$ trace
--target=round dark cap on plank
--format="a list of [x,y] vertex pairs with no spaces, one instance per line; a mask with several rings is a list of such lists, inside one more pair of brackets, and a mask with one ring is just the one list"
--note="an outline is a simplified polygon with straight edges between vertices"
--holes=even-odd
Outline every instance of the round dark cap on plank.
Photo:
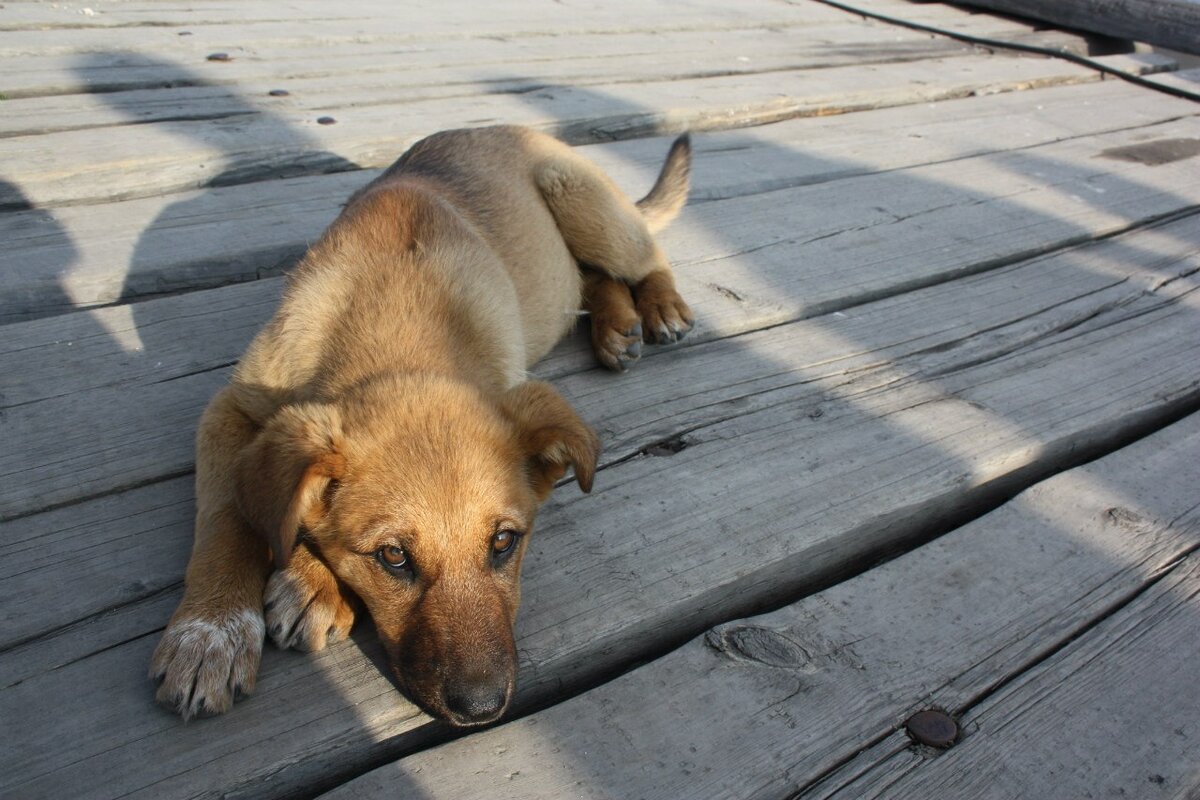
[[336,119],[330,116],[322,116],[316,120],[318,124],[323,125],[329,125],[336,124]]
[[227,62],[232,60],[232,57],[227,53],[219,52],[217,53],[213,53],[207,56],[206,61]]
[[947,748],[953,745],[959,736],[959,728],[957,722],[948,714],[942,711],[930,709],[918,712],[910,717],[905,724],[908,733],[916,742],[938,748]]
[[287,90],[281,89],[274,89],[267,92],[271,96],[279,97],[283,96],[287,96],[291,93]]

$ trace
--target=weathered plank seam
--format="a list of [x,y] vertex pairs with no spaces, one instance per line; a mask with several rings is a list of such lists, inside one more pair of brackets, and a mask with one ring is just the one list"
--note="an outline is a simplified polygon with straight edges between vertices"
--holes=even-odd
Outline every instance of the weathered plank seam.
[[0,517],[0,523],[9,522],[42,513],[56,510],[103,497],[164,482],[194,474],[194,468],[187,468],[170,473],[112,488],[86,496],[49,504],[38,509],[19,512]]

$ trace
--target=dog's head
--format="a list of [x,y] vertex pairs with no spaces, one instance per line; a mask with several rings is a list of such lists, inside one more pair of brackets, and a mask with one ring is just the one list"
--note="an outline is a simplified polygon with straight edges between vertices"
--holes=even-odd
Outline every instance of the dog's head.
[[339,397],[336,402],[286,405],[268,422],[239,462],[239,503],[245,515],[269,537],[277,568],[284,568],[300,535],[312,544],[334,573],[366,603],[399,681],[425,710],[459,725],[483,724],[500,717],[512,696],[516,666],[513,625],[519,601],[519,570],[537,508],[570,466],[584,492],[590,489],[598,455],[598,438],[551,386],[531,381],[491,398],[472,386],[447,379],[412,377],[379,381]]

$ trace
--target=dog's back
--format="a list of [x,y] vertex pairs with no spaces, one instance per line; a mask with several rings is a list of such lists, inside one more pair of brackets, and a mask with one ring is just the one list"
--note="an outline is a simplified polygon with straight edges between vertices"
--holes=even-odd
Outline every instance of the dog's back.
[[576,262],[534,179],[540,166],[573,156],[569,147],[550,137],[525,128],[503,126],[442,132],[418,142],[377,180],[363,190],[360,197],[420,182],[442,195],[473,227],[502,262],[514,286],[519,304],[519,318],[510,322],[523,327],[527,365],[539,360],[570,328],[580,307],[581,281]]

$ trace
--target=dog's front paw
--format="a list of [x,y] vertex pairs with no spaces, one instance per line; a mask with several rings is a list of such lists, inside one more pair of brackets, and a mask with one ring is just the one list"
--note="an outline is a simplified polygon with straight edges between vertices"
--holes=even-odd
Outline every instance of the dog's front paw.
[[264,598],[268,633],[280,648],[294,648],[305,651],[317,651],[347,636],[355,621],[355,609],[350,598],[344,594],[336,579],[322,563],[314,557],[301,555],[306,551],[301,547],[287,568],[275,572],[269,579]]
[[156,700],[180,714],[186,720],[194,716],[223,713],[228,710],[239,695],[252,691],[260,660],[264,630],[263,616],[255,609],[245,608],[228,612],[206,613],[180,610],[170,622],[152,657],[150,677],[159,683]]
[[645,342],[657,344],[670,344],[682,339],[693,326],[694,317],[689,307],[675,289],[673,280],[669,273],[658,271],[650,274],[635,287],[634,292],[637,311],[641,318]]

